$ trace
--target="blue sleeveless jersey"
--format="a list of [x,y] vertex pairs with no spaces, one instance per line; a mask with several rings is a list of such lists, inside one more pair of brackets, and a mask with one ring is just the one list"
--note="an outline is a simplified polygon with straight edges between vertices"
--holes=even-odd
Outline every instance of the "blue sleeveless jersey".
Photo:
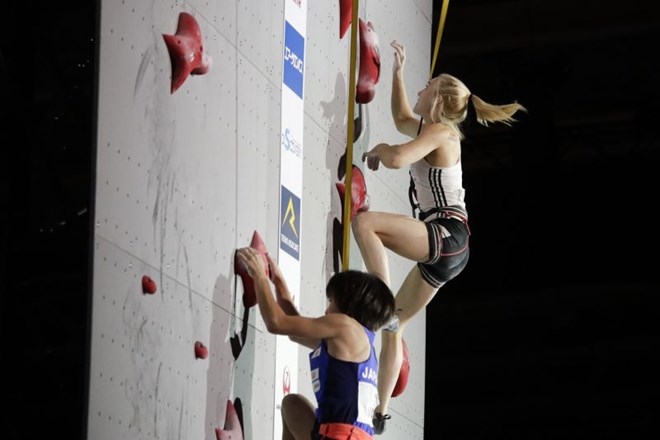
[[325,340],[309,355],[313,388],[317,401],[316,417],[320,424],[329,423],[343,423],[357,426],[369,434],[374,435],[372,423],[373,412],[379,402],[377,387],[378,361],[374,346],[375,333],[363,327],[370,341],[371,351],[369,358],[364,362],[358,363],[339,360],[331,356],[328,352]]

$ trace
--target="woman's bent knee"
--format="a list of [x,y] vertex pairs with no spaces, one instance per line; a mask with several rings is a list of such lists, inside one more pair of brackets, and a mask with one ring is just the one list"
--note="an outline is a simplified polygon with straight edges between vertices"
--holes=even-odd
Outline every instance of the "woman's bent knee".
[[370,232],[372,232],[374,228],[372,220],[374,216],[374,213],[367,211],[358,213],[351,222],[351,226],[353,233],[357,236]]

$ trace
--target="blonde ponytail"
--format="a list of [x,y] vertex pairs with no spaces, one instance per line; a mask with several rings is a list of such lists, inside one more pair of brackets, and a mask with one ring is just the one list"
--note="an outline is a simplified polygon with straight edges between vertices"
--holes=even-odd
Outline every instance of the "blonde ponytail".
[[472,94],[470,98],[474,108],[477,121],[482,125],[487,127],[489,123],[496,122],[500,122],[510,126],[512,123],[517,121],[512,116],[519,111],[528,111],[522,105],[516,102],[502,105],[495,105],[486,102],[477,96]]
[[463,138],[463,134],[460,126],[467,116],[469,102],[472,102],[477,121],[482,125],[486,126],[493,122],[500,122],[510,126],[516,120],[512,116],[519,111],[527,111],[525,107],[516,102],[502,105],[496,105],[488,103],[472,93],[462,81],[448,73],[443,73],[432,80],[435,96],[430,113],[430,122],[440,122],[451,127]]

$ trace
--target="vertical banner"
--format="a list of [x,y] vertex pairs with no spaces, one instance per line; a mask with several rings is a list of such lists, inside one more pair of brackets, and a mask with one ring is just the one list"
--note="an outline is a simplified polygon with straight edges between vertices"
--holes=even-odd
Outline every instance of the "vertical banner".
[[[282,55],[283,62],[281,96],[280,186],[279,246],[278,259],[279,265],[292,293],[296,307],[299,307],[301,248],[302,242],[301,219],[302,212],[304,95],[305,47],[307,7],[306,0],[286,0],[284,12],[284,45]],[[285,394],[297,391],[298,346],[284,336],[277,336],[276,347],[274,438],[282,438],[281,401]]]

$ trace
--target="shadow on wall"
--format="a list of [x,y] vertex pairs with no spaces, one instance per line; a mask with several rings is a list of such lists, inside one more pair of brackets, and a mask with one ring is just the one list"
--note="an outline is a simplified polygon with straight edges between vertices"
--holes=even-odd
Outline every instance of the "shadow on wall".
[[210,334],[210,341],[209,345],[211,354],[207,374],[207,397],[205,421],[205,438],[215,438],[215,428],[223,426],[225,422],[224,418],[226,410],[225,406],[229,399],[232,386],[233,367],[234,361],[229,336],[231,320],[225,319],[225,315],[234,320],[232,301],[235,296],[230,291],[230,281],[225,275],[220,275],[216,280],[212,299],[213,309]]
[[[337,159],[340,152],[344,151],[341,146],[345,144],[345,140],[342,139],[346,118],[346,110],[343,104],[346,100],[346,90],[347,86],[343,73],[338,73],[336,77],[334,96],[334,100],[327,102],[320,102],[323,109],[323,116],[328,122],[329,129],[326,145],[326,168],[329,170],[337,169],[337,179],[341,180],[344,177],[340,173],[341,162],[344,156]],[[330,187],[332,206],[327,216],[326,227],[326,231],[333,236],[327,236],[326,243],[330,244],[326,252],[326,260],[325,265],[326,279],[328,279],[335,273],[339,271],[340,264],[338,252],[342,247],[338,248],[334,238],[337,236],[337,227],[341,228],[341,224],[337,225],[338,221],[337,217],[341,211],[341,206],[337,206],[338,200],[334,195],[337,189]],[[341,145],[337,150],[332,147],[336,144]]]
[[[250,332],[250,313],[253,307],[247,307],[238,299],[244,296],[244,288],[237,274],[232,281],[221,274],[216,280],[212,301],[214,312],[210,332],[211,338],[210,345],[212,354],[207,373],[207,397],[205,421],[205,437],[218,439],[231,438],[237,440],[244,438],[244,426],[250,426],[250,420],[244,420],[243,404],[252,394],[252,375],[255,363],[254,331]],[[234,375],[234,371],[244,371],[245,373]],[[238,363],[247,368],[237,368]],[[233,390],[234,400],[231,400]]]
[[[337,190],[338,198],[331,195],[332,205],[326,221],[326,231],[332,231],[326,242],[331,244],[331,248],[326,251],[326,280],[341,270],[343,258],[343,243],[344,227],[343,220],[346,168],[347,157],[346,140],[341,138],[344,134],[338,123],[341,114],[341,127],[343,127],[347,116],[340,108],[339,104],[344,101],[346,84],[342,74],[338,74],[335,86],[335,94],[338,98],[330,102],[321,102],[324,111],[324,115],[330,122],[329,136],[326,145],[326,165],[328,170],[333,169],[336,160],[336,179],[335,188],[330,190],[334,195]],[[366,186],[361,169],[354,165],[355,152],[367,151],[369,139],[369,124],[367,106],[359,103],[355,108],[357,113],[354,117],[353,148],[353,157],[351,161],[354,176],[351,180],[352,219],[357,212],[368,209],[368,197],[366,191]],[[337,161],[337,155],[333,154],[332,142],[335,138],[340,145],[344,145],[343,153]],[[328,262],[328,251],[332,260],[332,267]]]

